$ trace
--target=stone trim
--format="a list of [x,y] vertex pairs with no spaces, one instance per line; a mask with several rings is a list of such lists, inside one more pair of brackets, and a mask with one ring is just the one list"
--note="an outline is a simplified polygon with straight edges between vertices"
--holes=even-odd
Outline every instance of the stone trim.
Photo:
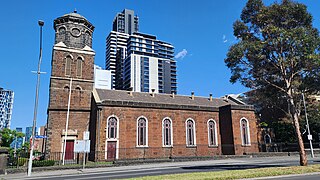
[[90,51],[90,49],[86,47],[82,49],[72,49],[68,47],[59,46],[58,44],[54,46],[53,49],[56,50],[64,51],[68,52],[77,53],[84,54],[95,55],[95,52],[91,49]]
[[[74,111],[87,112],[91,112],[91,109],[89,108],[78,108],[74,109],[70,109],[70,111]],[[62,108],[56,107],[58,108],[53,107],[49,107],[48,110],[49,111],[67,111],[67,108]]]
[[[72,78],[72,81],[87,82],[94,83],[94,80],[90,80],[82,79]],[[49,78],[53,79],[62,80],[66,80],[70,81],[70,77],[60,77],[52,76]]]
[[99,96],[95,88],[94,88],[92,92],[94,99],[96,103],[101,103],[100,97]]

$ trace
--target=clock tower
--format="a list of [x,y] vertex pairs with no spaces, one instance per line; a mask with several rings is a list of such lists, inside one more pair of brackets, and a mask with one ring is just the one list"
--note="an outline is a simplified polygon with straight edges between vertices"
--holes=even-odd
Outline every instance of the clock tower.
[[[46,149],[47,153],[64,152],[64,142],[66,142],[66,150],[65,159],[74,159],[73,151],[75,139],[83,139],[83,132],[88,129],[90,114],[91,92],[92,94],[94,79],[94,59],[95,53],[92,47],[92,35],[95,27],[85,18],[75,11],[75,12],[64,15],[54,20],[55,39],[55,43],[53,47],[52,55],[49,100],[47,126],[47,135],[48,137]],[[68,118],[68,125],[66,129],[67,120]]]

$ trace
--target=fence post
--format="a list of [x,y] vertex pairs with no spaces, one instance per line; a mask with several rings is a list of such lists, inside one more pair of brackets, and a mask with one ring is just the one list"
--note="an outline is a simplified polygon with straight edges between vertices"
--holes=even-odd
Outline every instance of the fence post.
[[0,154],[0,174],[6,174],[7,161],[8,155],[6,154]]

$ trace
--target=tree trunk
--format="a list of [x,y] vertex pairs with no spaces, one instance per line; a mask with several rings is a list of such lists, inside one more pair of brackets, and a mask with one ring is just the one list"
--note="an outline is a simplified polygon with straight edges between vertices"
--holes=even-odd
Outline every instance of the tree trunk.
[[299,147],[300,161],[300,165],[303,166],[307,166],[307,158],[304,146],[303,141],[300,130],[299,121],[298,113],[295,106],[293,98],[291,96],[290,101],[290,107],[291,105],[290,111],[294,124],[294,125],[296,132],[298,140]]

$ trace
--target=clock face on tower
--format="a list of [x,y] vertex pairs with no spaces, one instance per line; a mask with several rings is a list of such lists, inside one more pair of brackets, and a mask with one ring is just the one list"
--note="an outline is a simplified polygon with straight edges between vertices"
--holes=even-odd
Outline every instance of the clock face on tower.
[[77,37],[79,37],[81,34],[80,30],[77,28],[73,28],[71,31],[72,36]]

